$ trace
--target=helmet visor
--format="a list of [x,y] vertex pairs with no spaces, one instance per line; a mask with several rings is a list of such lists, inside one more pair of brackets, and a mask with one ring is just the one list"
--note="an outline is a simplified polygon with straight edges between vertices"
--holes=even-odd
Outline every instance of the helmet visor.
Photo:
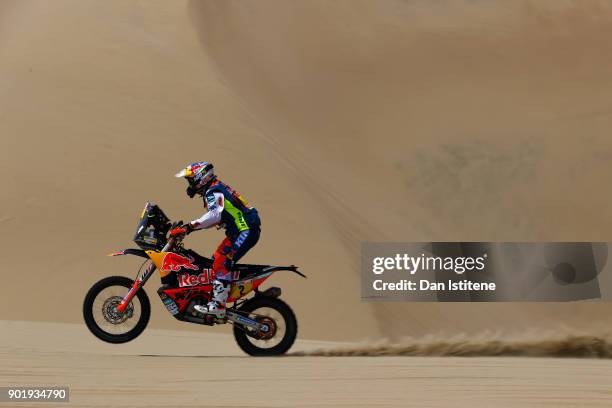
[[177,178],[181,178],[184,177],[188,179],[192,178],[194,174],[191,168],[186,168],[175,174],[176,179]]

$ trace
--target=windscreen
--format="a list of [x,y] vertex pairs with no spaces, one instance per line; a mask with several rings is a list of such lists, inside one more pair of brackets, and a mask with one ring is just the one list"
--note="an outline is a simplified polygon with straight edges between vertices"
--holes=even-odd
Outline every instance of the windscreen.
[[134,242],[143,249],[150,249],[161,250],[166,243],[166,235],[170,227],[170,220],[158,206],[152,203],[147,202],[141,214],[141,215],[134,238]]

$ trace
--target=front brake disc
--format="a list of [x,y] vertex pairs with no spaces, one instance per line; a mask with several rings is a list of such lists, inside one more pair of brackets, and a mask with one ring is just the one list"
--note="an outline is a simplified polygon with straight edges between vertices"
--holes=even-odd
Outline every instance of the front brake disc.
[[129,318],[133,317],[133,306],[131,302],[126,309],[125,313],[121,313],[117,311],[117,307],[123,299],[118,296],[114,296],[107,299],[104,303],[102,307],[102,313],[105,320],[110,323],[115,325],[123,323]]

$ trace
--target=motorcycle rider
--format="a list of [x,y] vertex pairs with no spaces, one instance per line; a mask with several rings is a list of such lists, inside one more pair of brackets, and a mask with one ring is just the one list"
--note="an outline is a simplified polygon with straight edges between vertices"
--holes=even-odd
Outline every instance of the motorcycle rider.
[[213,256],[213,264],[212,268],[215,274],[213,285],[212,300],[206,305],[196,305],[195,309],[199,312],[221,318],[225,317],[226,305],[231,283],[231,271],[232,265],[245,255],[259,240],[261,223],[257,210],[249,205],[243,197],[229,186],[218,179],[214,172],[214,166],[207,162],[196,162],[189,165],[174,176],[178,178],[184,177],[188,181],[187,194],[191,199],[197,194],[202,196],[207,212],[201,217],[170,231],[171,237],[189,233],[195,230],[209,228],[215,226],[225,228],[226,237],[219,245]]

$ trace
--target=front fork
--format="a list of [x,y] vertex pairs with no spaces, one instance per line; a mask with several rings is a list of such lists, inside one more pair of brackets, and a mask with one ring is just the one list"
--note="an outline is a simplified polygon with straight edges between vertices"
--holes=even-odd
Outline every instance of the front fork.
[[152,262],[139,279],[137,278],[128,292],[124,297],[121,302],[116,308],[119,313],[124,313],[127,307],[133,298],[150,277],[156,268]]

